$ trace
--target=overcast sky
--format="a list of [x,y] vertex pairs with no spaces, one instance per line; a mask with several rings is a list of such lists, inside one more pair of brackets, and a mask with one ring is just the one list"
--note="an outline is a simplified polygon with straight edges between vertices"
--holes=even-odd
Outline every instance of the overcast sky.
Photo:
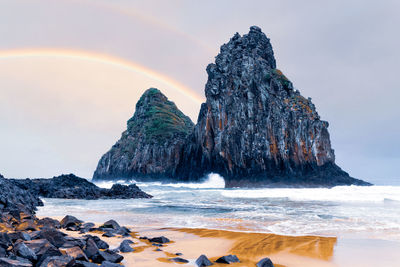
[[[207,79],[205,69],[214,59],[221,45],[229,40],[235,32],[246,33],[251,25],[259,25],[271,40],[279,67],[304,97],[311,97],[322,119],[329,121],[332,145],[335,150],[338,165],[355,177],[378,183],[386,183],[400,179],[400,84],[398,75],[400,68],[400,1],[379,1],[233,1],[202,1],[64,0],[25,0],[0,0],[0,173],[7,177],[47,177],[70,172],[87,178],[91,177],[99,159],[121,135],[141,93],[150,86],[158,87],[195,121]],[[188,89],[196,96],[188,97]]]

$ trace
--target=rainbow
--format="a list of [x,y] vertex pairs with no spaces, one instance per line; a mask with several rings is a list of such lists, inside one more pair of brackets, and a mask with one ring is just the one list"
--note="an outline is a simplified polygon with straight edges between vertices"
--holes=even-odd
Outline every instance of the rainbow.
[[35,49],[24,49],[4,50],[0,50],[0,60],[12,58],[41,57],[66,58],[96,62],[110,65],[138,73],[163,83],[177,90],[197,103],[202,103],[205,99],[187,87],[180,83],[163,74],[159,73],[137,63],[113,56],[105,54],[85,51],[64,49],[55,49],[37,48]]

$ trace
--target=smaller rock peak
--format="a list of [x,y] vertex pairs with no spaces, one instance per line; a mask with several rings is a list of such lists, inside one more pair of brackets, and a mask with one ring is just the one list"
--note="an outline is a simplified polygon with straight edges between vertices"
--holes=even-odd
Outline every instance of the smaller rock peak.
[[262,33],[262,31],[260,27],[256,26],[251,26],[250,28],[250,32],[255,32]]
[[137,109],[141,107],[156,104],[154,103],[166,102],[169,100],[168,99],[159,89],[155,88],[149,88],[142,95],[137,103],[136,108]]

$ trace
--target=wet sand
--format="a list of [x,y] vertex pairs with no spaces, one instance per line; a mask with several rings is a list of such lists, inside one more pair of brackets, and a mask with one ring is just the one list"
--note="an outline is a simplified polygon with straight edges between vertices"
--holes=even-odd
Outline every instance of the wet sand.
[[[215,261],[219,257],[230,254],[236,254],[241,262],[232,264],[229,266],[255,266],[258,261],[265,257],[270,257],[276,267],[318,266],[322,267],[327,266],[339,266],[331,262],[334,249],[337,239],[333,237],[307,236],[287,236],[271,234],[238,232],[206,229],[174,228],[155,229],[147,228],[137,228],[129,227],[134,231],[129,239],[134,241],[133,247],[136,252],[126,253],[121,253],[124,257],[123,264],[126,266],[140,266],[144,267],[157,266],[171,266],[179,263],[170,262],[170,258],[177,257],[176,253],[182,253],[181,257],[190,261],[187,265],[195,266],[194,262],[201,254],[205,254],[211,261]],[[153,245],[147,240],[139,239],[140,236],[154,237],[164,235],[172,241],[159,248],[163,251],[157,251],[158,247]],[[91,232],[89,234],[97,235],[109,244],[111,248],[116,248],[126,238],[116,237],[109,238],[101,236],[101,233]],[[68,235],[75,236],[81,236],[77,232],[65,231]],[[218,264],[216,263],[212,266],[226,266],[226,264]]]

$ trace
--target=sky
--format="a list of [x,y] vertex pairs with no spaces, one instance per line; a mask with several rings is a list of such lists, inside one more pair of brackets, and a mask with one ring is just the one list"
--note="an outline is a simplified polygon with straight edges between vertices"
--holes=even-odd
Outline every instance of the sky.
[[246,34],[252,25],[259,25],[271,40],[278,66],[304,97],[311,97],[322,119],[330,123],[329,129],[337,163],[352,176],[379,184],[386,184],[400,181],[400,83],[398,75],[400,68],[400,36],[397,29],[400,24],[400,2],[395,0],[379,1],[354,0],[323,1],[317,0],[295,1],[264,1],[206,0],[198,1],[68,0],[0,0],[0,163],[0,172],[6,177],[50,177],[64,173],[72,173],[90,179],[101,156],[115,143],[126,128],[126,121],[133,115],[136,102],[148,87],[157,87],[186,114],[196,121],[200,105],[204,98],[204,88],[207,78],[205,67],[213,62],[222,44],[227,42],[235,33]]

